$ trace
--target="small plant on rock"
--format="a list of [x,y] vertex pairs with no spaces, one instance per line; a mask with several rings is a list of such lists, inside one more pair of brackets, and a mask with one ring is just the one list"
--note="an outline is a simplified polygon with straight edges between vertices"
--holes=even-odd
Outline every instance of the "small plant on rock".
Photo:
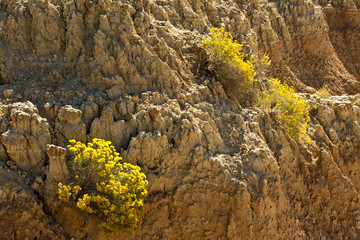
[[331,96],[330,92],[325,88],[323,87],[319,89],[319,91],[318,89],[316,93],[322,98],[329,98]]
[[266,54],[262,55],[251,55],[250,61],[253,63],[255,71],[256,71],[256,77],[257,79],[261,79],[265,77],[267,71],[271,63],[271,61],[268,55]]
[[261,92],[258,96],[260,106],[268,110],[275,112],[278,118],[281,122],[284,127],[284,132],[296,140],[310,144],[310,139],[306,132],[310,118],[309,115],[309,108],[310,108],[305,99],[296,95],[294,89],[285,84],[281,83],[279,79],[271,79],[269,83],[269,88],[267,91]]
[[247,60],[244,60],[246,56],[242,51],[243,45],[239,44],[235,39],[234,41],[232,36],[229,32],[225,32],[224,28],[211,28],[211,38],[205,40],[202,44],[207,50],[210,54],[212,58],[219,62],[221,65],[228,64],[238,72],[238,74],[243,79],[237,79],[244,85],[242,86],[248,87],[252,82],[256,74],[254,68],[253,63]]
[[247,106],[252,106],[256,100],[256,92],[255,85],[263,84],[261,83],[253,84],[256,74],[261,80],[270,64],[270,60],[267,55],[257,56],[253,55],[249,57],[248,55],[242,52],[243,46],[236,41],[229,32],[225,32],[224,28],[211,28],[211,37],[204,40],[203,44],[209,55],[209,70],[212,70],[222,84],[227,94],[231,97],[238,100],[240,104]]
[[109,141],[95,138],[86,145],[80,142],[74,140],[70,140],[69,149],[73,156],[74,164],[73,166],[76,177],[75,181],[69,185],[65,185],[59,183],[58,195],[60,200],[74,202],[78,208],[90,214],[97,216],[102,222],[102,227],[109,232],[113,232],[117,229],[128,232],[132,232],[140,227],[141,223],[144,206],[143,201],[147,194],[146,187],[148,183],[145,174],[141,173],[140,167],[132,165],[128,163],[120,163],[121,158]]

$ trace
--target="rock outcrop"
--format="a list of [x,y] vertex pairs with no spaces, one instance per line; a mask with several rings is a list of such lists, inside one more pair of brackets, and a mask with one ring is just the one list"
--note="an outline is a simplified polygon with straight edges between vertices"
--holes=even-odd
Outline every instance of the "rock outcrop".
[[[28,184],[30,180],[29,176],[25,173],[17,172],[5,168],[1,165],[0,174],[0,227],[1,231],[0,236],[4,239],[63,239],[60,229],[51,223],[48,216],[43,209],[43,203],[38,198],[35,193],[30,190]],[[39,179],[36,181],[40,182],[43,181]]]
[[[46,159],[45,148],[46,150],[46,144],[50,143],[51,139],[49,130],[49,126],[46,119],[40,117],[37,108],[31,102],[27,102],[24,104],[20,103],[16,103],[3,108],[3,122],[9,130],[1,134],[1,140],[6,149],[6,151],[9,156],[15,163],[19,169],[37,174],[41,173]],[[9,122],[5,122],[8,118]]]
[[74,139],[77,141],[86,142],[86,125],[81,121],[82,113],[79,109],[72,108],[74,107],[67,105],[60,108],[57,117],[55,127],[55,135],[57,140],[57,144],[63,146],[67,144],[69,140]]
[[[118,233],[110,239],[358,239],[360,215],[359,189],[360,185],[360,110],[359,35],[360,2],[356,0],[333,1],[319,0],[281,1],[253,0],[208,1],[202,0],[162,1],[142,0],[82,0],[62,1],[52,0],[0,1],[0,239],[98,239],[103,236],[98,227],[98,220],[57,199],[57,182],[67,183],[73,174],[66,147],[70,139],[86,142],[95,137],[110,140],[126,162],[140,165],[147,176],[149,193],[142,228],[133,235]],[[312,143],[307,146],[297,142],[284,134],[279,123],[272,115],[254,107],[241,106],[229,93],[229,86],[223,86],[210,67],[206,53],[201,45],[202,37],[207,37],[211,27],[223,27],[244,45],[244,52],[255,55],[268,53],[272,61],[268,76],[278,77],[301,91],[311,107],[311,119],[308,131]],[[353,94],[322,99],[313,93],[322,86],[334,94]]]

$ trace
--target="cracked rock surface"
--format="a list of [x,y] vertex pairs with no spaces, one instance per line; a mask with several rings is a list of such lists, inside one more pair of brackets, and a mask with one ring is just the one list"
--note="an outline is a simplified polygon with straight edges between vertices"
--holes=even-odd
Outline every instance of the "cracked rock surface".
[[[168,1],[156,0],[5,0],[0,1],[0,239],[98,239],[102,236],[97,219],[57,200],[56,194],[58,181],[66,183],[71,177],[70,159],[65,150],[69,139],[86,142],[95,137],[110,140],[126,162],[140,165],[149,182],[142,228],[133,235],[119,233],[107,239],[360,239],[360,204],[359,199],[360,177],[360,53],[360,0],[300,0],[294,1],[242,0],[216,1],[194,0]],[[269,114],[255,107],[240,106],[229,94],[229,89],[210,71],[205,51],[201,46],[202,38],[208,36],[210,28],[224,26],[244,47],[244,52],[255,55],[268,53],[272,61],[268,75],[280,78],[300,91],[311,107],[309,133],[312,143],[307,146],[298,143],[284,134],[279,123]],[[333,94],[344,94],[323,99],[312,93],[323,86]]]

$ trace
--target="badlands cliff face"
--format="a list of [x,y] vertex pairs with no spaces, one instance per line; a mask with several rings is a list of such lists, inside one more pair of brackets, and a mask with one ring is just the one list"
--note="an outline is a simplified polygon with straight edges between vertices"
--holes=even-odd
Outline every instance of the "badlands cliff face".
[[[360,73],[360,0],[282,0],[278,1],[258,0],[219,0],[215,1],[191,0],[170,1],[140,0],[0,0],[0,86],[1,98],[0,113],[0,237],[6,239],[97,239],[101,237],[97,220],[56,199],[57,183],[70,178],[65,147],[70,138],[85,142],[95,137],[111,140],[125,161],[140,165],[149,178],[149,189],[142,229],[134,235],[118,234],[115,239],[360,239],[360,125]],[[249,54],[268,53],[272,61],[268,76],[278,77],[301,91],[311,106],[311,122],[308,131],[313,142],[308,146],[299,144],[284,134],[274,118],[257,108],[240,106],[236,99],[229,97],[229,89],[224,88],[209,67],[205,50],[201,47],[202,37],[208,36],[210,27],[222,27],[231,32]],[[313,94],[321,86],[340,96],[323,99]]]

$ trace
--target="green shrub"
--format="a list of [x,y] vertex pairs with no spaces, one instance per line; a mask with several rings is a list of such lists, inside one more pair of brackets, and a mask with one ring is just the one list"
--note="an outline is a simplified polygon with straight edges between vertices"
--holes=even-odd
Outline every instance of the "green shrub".
[[145,174],[141,173],[140,167],[132,165],[128,163],[120,163],[121,158],[109,141],[94,138],[91,142],[86,145],[80,142],[74,140],[70,140],[69,150],[73,155],[74,164],[73,166],[76,178],[72,184],[68,185],[59,184],[58,194],[60,200],[74,202],[78,208],[90,214],[96,215],[102,222],[102,226],[107,232],[112,232],[118,229],[127,232],[132,232],[140,227],[144,208],[143,201],[147,194],[145,187],[148,183]]
[[262,92],[258,96],[260,106],[268,110],[275,112],[277,116],[284,128],[285,133],[292,137],[296,140],[309,144],[310,143],[310,139],[306,132],[310,118],[309,115],[309,106],[304,98],[297,96],[292,88],[285,84],[283,84],[277,79],[271,79],[269,83],[269,90]]

